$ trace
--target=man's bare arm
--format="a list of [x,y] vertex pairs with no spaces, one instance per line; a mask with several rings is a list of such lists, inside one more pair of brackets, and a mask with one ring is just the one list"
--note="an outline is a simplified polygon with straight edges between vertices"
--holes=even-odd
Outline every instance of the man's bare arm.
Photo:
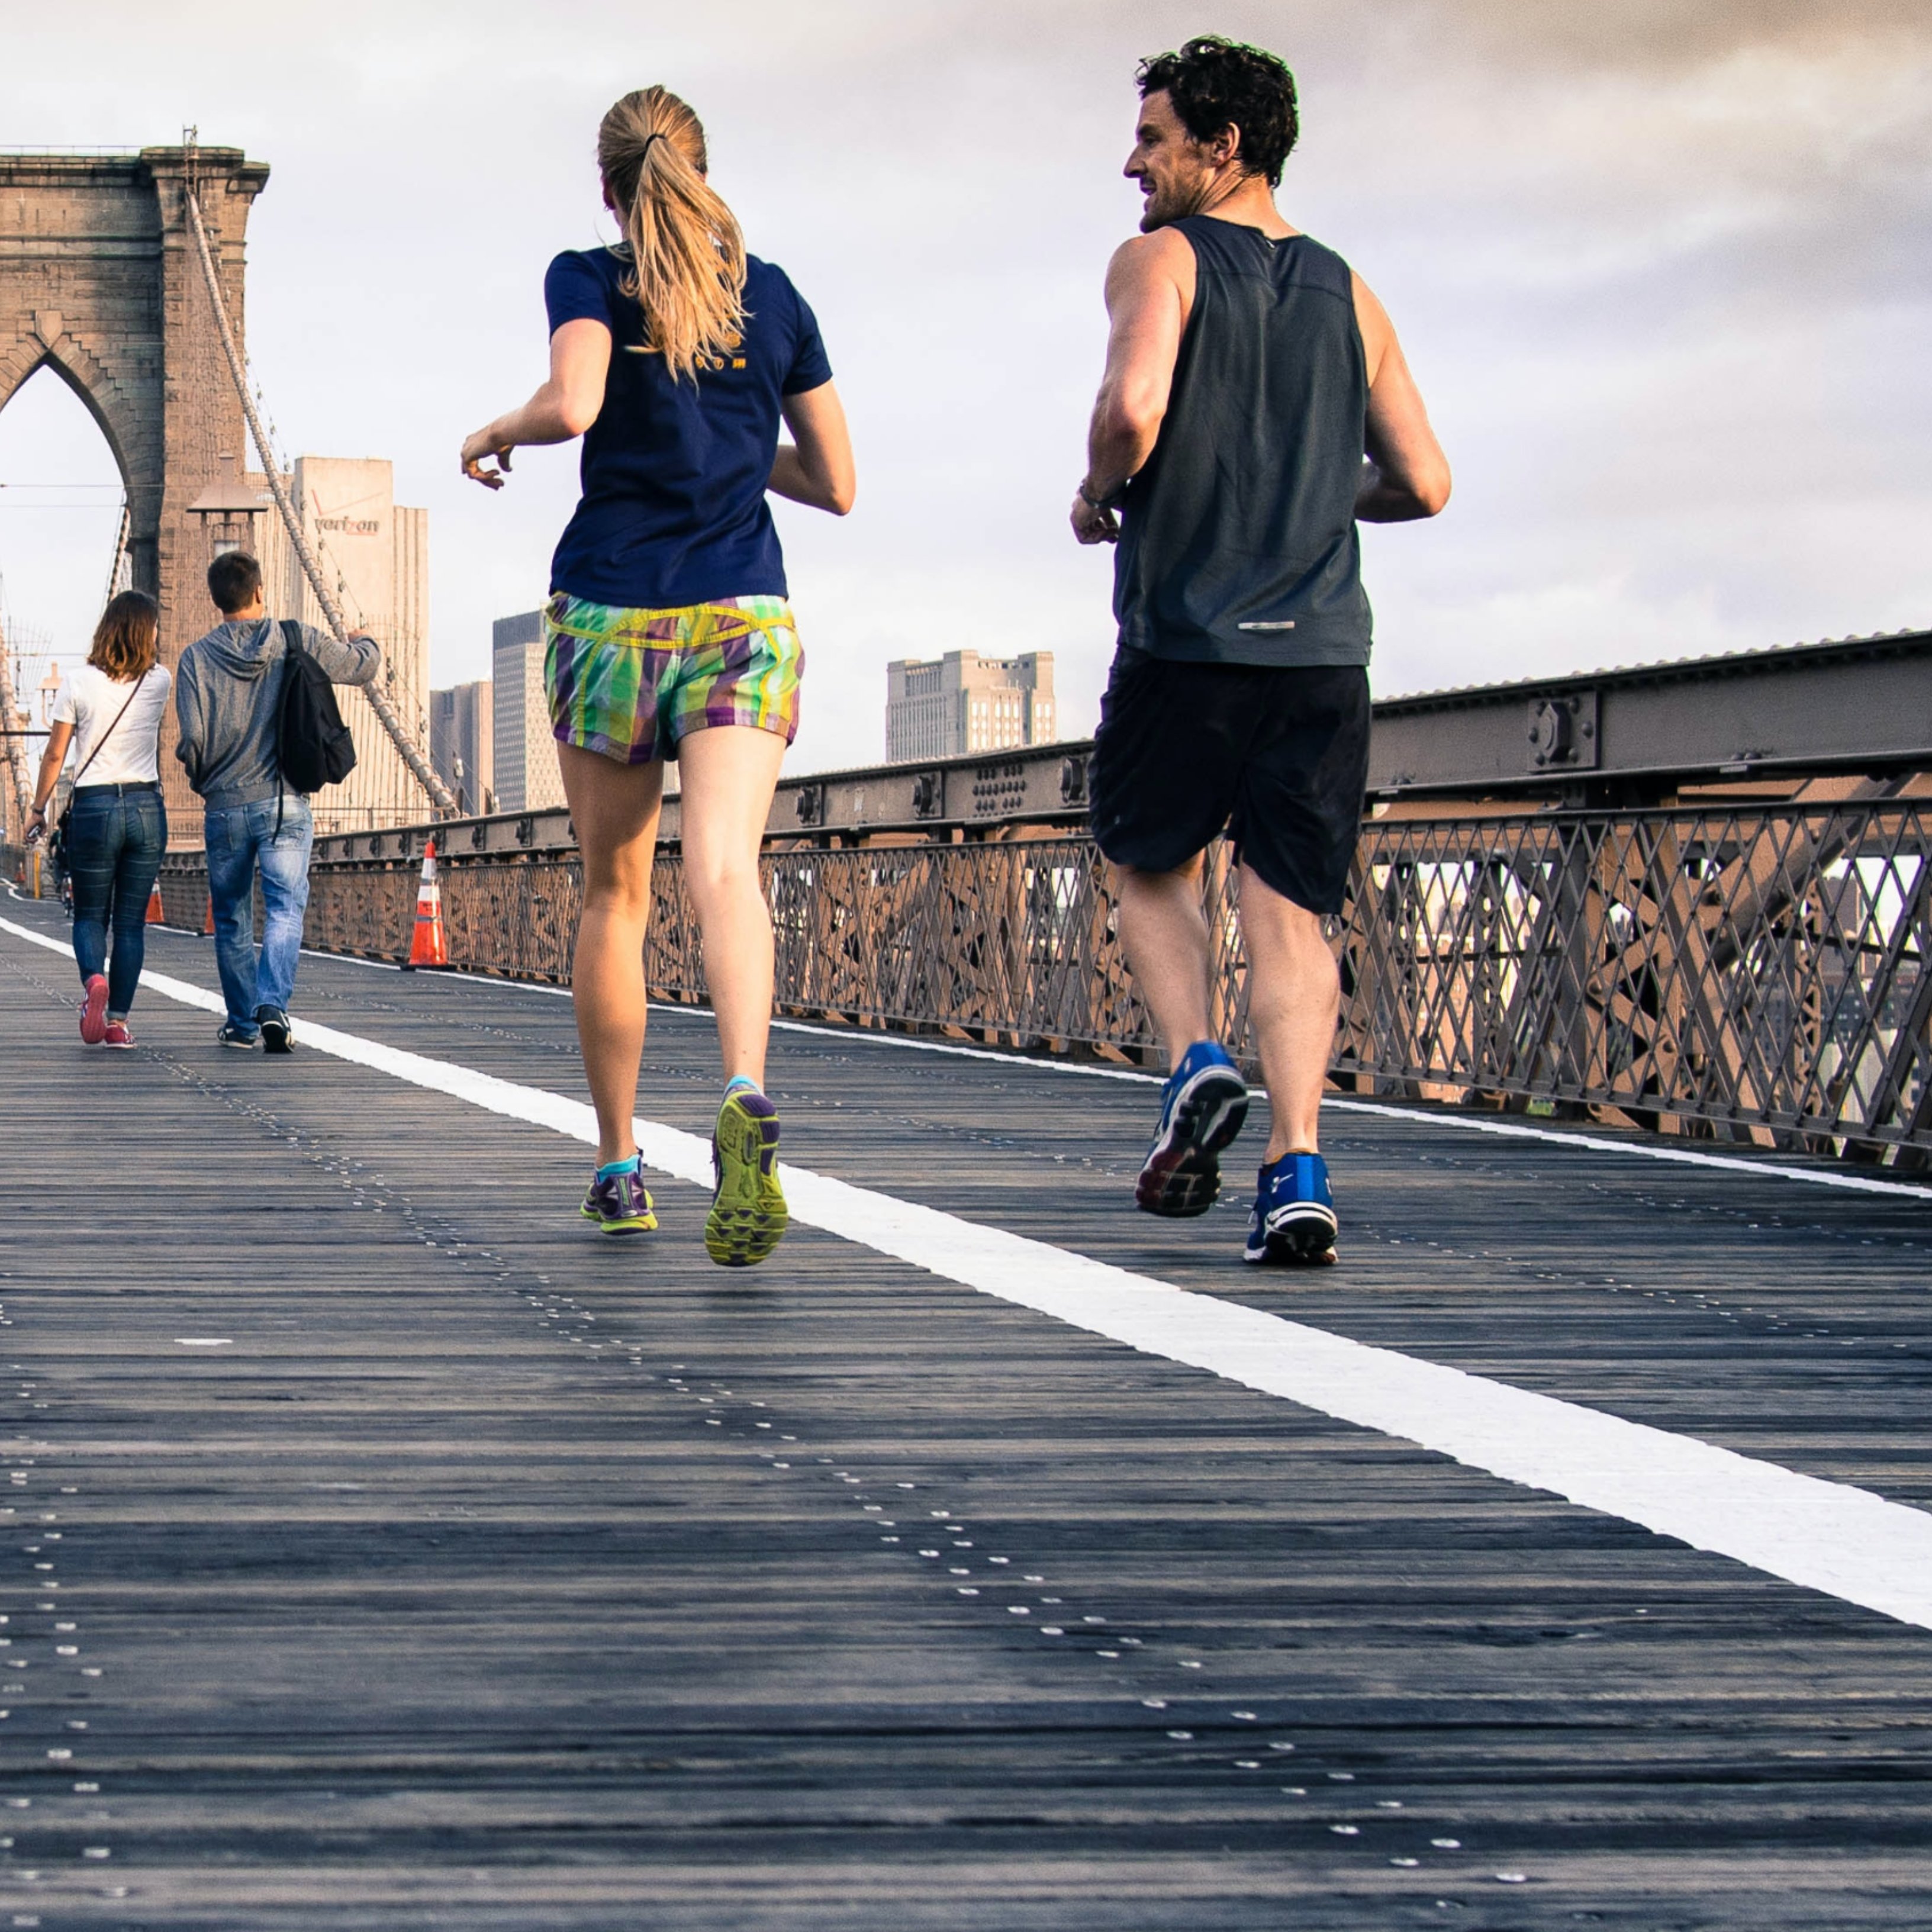
[[1360,521],[1391,522],[1432,518],[1446,506],[1451,490],[1450,471],[1385,310],[1358,275],[1353,281],[1370,383],[1365,442],[1367,458],[1354,512]]
[[1089,426],[1088,472],[1071,514],[1075,534],[1083,544],[1112,541],[1119,532],[1112,511],[1100,507],[1144,466],[1154,448],[1170,399],[1174,369],[1193,292],[1196,262],[1191,246],[1178,234],[1159,231],[1124,243],[1109,265],[1106,290],[1110,327],[1106,366]]

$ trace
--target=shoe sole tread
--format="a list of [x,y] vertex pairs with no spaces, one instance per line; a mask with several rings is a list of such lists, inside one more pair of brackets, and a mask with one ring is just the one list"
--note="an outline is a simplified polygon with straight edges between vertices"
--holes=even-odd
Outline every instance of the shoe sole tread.
[[776,1110],[764,1096],[734,1095],[721,1107],[713,1139],[716,1185],[705,1226],[705,1251],[716,1264],[728,1267],[754,1266],[774,1252],[788,1229],[788,1213],[776,1172],[781,1126]]
[[1250,1097],[1246,1084],[1231,1068],[1206,1069],[1178,1104],[1166,1132],[1150,1153],[1136,1184],[1136,1204],[1142,1210],[1163,1218],[1195,1218],[1210,1210],[1220,1194],[1219,1154],[1233,1142],[1245,1124]]

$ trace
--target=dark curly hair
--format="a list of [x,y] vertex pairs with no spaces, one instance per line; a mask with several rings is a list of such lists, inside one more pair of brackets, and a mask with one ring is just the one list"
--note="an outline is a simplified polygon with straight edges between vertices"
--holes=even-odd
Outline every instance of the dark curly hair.
[[1240,132],[1240,160],[1249,173],[1264,176],[1270,188],[1279,187],[1285,163],[1299,135],[1298,104],[1293,74],[1280,58],[1257,47],[1211,35],[1190,38],[1178,52],[1166,52],[1142,61],[1135,76],[1142,98],[1156,91],[1168,93],[1179,119],[1197,141],[1210,141],[1232,124]]

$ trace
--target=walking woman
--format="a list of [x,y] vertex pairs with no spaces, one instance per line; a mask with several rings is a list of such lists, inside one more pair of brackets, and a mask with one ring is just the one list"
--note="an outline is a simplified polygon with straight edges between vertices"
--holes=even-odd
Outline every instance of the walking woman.
[[170,693],[170,673],[157,661],[158,606],[145,593],[128,590],[112,599],[97,627],[88,660],[61,687],[36,788],[29,838],[45,833],[47,806],[71,744],[77,759],[70,807],[62,838],[62,861],[73,880],[73,944],[84,990],[79,1028],[83,1042],[126,1048],[135,1044],[128,1021],[144,959],[146,912],[166,842],[166,824],[159,782],[158,734]]
[[580,501],[554,554],[544,622],[547,687],[564,784],[581,854],[584,898],[575,943],[573,986],[579,1036],[600,1130],[599,1164],[581,1211],[608,1234],[654,1228],[632,1125],[647,1008],[644,958],[664,762],[679,759],[683,875],[698,917],[726,1083],[712,1139],[716,1190],[706,1228],[706,1252],[721,1265],[748,1265],[770,1255],[787,1224],[778,1171],[778,1114],[762,1089],[773,988],[772,932],[758,876],[758,852],[784,748],[796,734],[802,658],[766,492],[842,515],[851,507],[855,481],[847,428],[814,315],[782,270],[746,253],[737,220],[709,184],[704,130],[685,102],[657,86],[627,94],[603,117],[597,140],[604,201],[624,232],[617,245],[558,255],[546,274],[551,373],[528,402],[468,438],[460,458],[466,476],[500,489],[515,447],[583,439]]

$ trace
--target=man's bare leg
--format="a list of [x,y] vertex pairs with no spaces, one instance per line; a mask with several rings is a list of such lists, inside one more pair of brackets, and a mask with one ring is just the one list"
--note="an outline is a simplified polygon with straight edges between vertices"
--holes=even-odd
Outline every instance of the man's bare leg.
[[1185,866],[1166,873],[1120,868],[1119,932],[1137,992],[1151,1015],[1171,1066],[1159,1127],[1136,1184],[1136,1204],[1147,1212],[1177,1219],[1205,1213],[1219,1196],[1218,1154],[1232,1142],[1245,1120],[1249,1096],[1238,1070],[1210,1030],[1210,938],[1201,904],[1201,860],[1198,855]]
[[1339,974],[1320,916],[1276,892],[1245,866],[1240,868],[1240,913],[1249,963],[1249,1008],[1272,1109],[1272,1130],[1263,1163],[1270,1166],[1290,1152],[1318,1151],[1318,1111],[1323,1084],[1332,1054],[1339,1004]]
[[1201,904],[1202,858],[1200,855],[1172,872],[1159,872],[1120,866],[1118,930],[1137,994],[1150,1013],[1171,1069],[1177,1066],[1190,1045],[1210,1037],[1209,999],[1211,962],[1210,936]]

